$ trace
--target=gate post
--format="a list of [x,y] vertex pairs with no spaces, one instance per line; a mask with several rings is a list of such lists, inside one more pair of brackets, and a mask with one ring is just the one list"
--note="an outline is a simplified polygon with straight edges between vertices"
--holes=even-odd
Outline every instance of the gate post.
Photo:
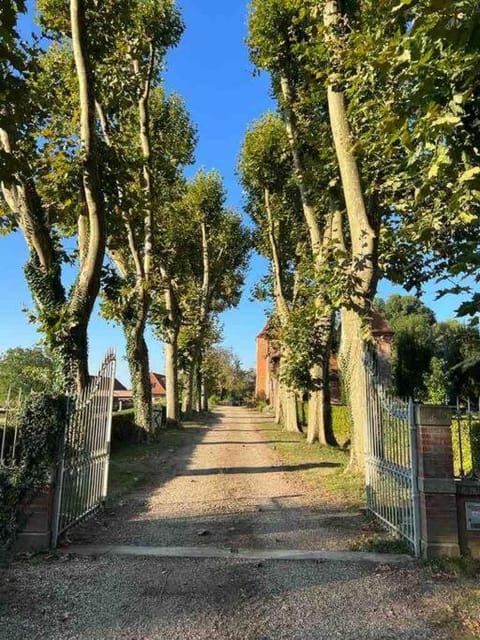
[[457,519],[456,490],[454,474],[452,438],[451,426],[452,422],[452,412],[449,408],[437,406],[421,405],[416,407],[416,422],[418,430],[418,484],[420,496],[421,536],[421,548],[423,557],[429,559],[444,555],[459,557],[460,553]]
[[40,486],[34,488],[29,495],[25,496],[22,515],[24,520],[23,525],[17,536],[15,543],[15,550],[18,552],[44,551],[50,547],[54,507],[54,482],[52,475],[52,480]]

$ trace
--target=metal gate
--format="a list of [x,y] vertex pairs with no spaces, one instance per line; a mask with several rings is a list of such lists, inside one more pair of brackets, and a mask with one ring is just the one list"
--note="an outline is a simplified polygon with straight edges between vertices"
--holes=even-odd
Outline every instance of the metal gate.
[[109,351],[106,356],[97,376],[93,377],[86,389],[70,402],[69,415],[64,440],[57,481],[52,545],[56,546],[60,535],[93,512],[103,503],[107,495],[114,383],[115,379],[116,358],[114,351]]
[[408,542],[416,556],[420,556],[420,519],[418,485],[417,441],[414,406],[413,400],[405,401],[395,397],[379,380],[376,356],[367,353],[365,360],[367,399],[366,469],[367,501],[367,508],[390,529]]

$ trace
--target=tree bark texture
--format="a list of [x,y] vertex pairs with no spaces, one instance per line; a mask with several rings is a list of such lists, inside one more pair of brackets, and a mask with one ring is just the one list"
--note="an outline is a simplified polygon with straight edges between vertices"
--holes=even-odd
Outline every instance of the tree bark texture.
[[179,408],[178,377],[178,336],[173,336],[165,341],[166,381],[167,424],[174,425],[180,423]]
[[[269,190],[265,189],[264,196],[265,206],[267,215],[269,232],[269,239],[272,256],[272,262],[274,274],[274,294],[277,311],[281,325],[285,327],[289,321],[290,309],[286,298],[284,286],[280,251],[272,208]],[[294,391],[289,389],[282,380],[282,363],[288,362],[288,350],[284,347],[282,352],[279,370],[278,393],[278,407],[276,407],[276,422],[282,422],[285,428],[289,431],[294,431],[301,432],[296,405],[296,395]]]
[[184,415],[188,418],[192,417],[193,412],[194,394],[194,382],[195,374],[194,370],[193,363],[189,363],[188,369],[184,372],[184,384],[182,400],[182,411]]
[[179,405],[180,401],[179,390],[178,351],[178,341],[180,326],[180,322],[175,295],[172,285],[166,282],[166,277],[164,277],[165,285],[165,291],[164,295],[168,321],[168,328],[165,343],[167,399],[167,423],[172,424],[179,424],[181,417],[179,414]]
[[[366,398],[365,377],[363,359],[364,355],[363,324],[370,313],[370,309],[376,288],[378,274],[377,235],[367,211],[358,162],[353,150],[353,138],[348,118],[345,95],[342,87],[343,77],[336,71],[330,76],[327,94],[330,120],[332,133],[341,176],[351,240],[352,277],[354,278],[354,289],[351,305],[342,312],[342,340],[341,355],[344,379],[348,388],[353,424],[351,467],[364,468],[366,416],[365,406]],[[325,4],[324,23],[327,28],[339,26],[342,19],[340,6],[338,0],[330,0]],[[327,44],[335,49],[336,41],[335,29],[331,28],[327,33]]]
[[[82,171],[82,184],[88,215],[88,238],[83,251],[84,255],[77,280],[74,285],[69,305],[69,338],[75,343],[75,339],[82,340],[87,331],[88,324],[100,287],[100,280],[106,245],[106,225],[103,195],[101,187],[99,158],[95,125],[96,100],[94,76],[89,52],[84,0],[70,0],[70,14],[73,54],[79,87],[80,125],[80,142],[83,162]],[[85,360],[77,372],[76,381],[77,390],[83,389],[89,380],[88,376],[86,344],[77,344],[78,351],[85,354]]]
[[147,345],[144,336],[145,327],[147,318],[145,306],[140,304],[137,312],[137,316],[134,324],[127,324],[124,328],[127,346],[127,358],[129,366],[132,385],[133,400],[136,424],[148,433],[152,432],[153,428],[152,391],[150,376],[149,355]]
[[363,470],[365,461],[365,453],[367,418],[367,410],[366,406],[367,392],[364,359],[365,346],[362,336],[362,318],[353,310],[343,309],[341,315],[341,341],[339,361],[343,383],[347,391],[352,418],[353,427],[352,432],[350,468]]
[[[80,261],[79,272],[70,295],[66,295],[61,279],[61,258],[52,239],[51,229],[47,220],[44,206],[35,185],[34,171],[25,163],[20,173],[10,181],[2,183],[2,189],[6,202],[14,215],[25,238],[30,255],[25,268],[26,279],[37,309],[40,326],[59,366],[64,391],[68,393],[81,390],[89,383],[87,330],[89,321],[100,286],[100,277],[105,251],[105,213],[100,178],[99,156],[96,152],[95,115],[95,90],[85,22],[85,6],[83,0],[70,0],[70,12],[73,54],[79,87],[80,128],[79,137],[82,154],[82,188],[86,209],[86,215],[82,215],[79,228],[79,239]],[[14,135],[3,128],[0,132],[1,145],[5,153],[12,154],[14,150]]]
[[[312,254],[317,273],[320,273],[324,260],[328,258],[331,250],[330,243],[332,239],[329,221],[329,216],[322,227],[317,218],[317,212],[310,192],[303,159],[300,151],[299,136],[297,121],[293,106],[294,96],[292,85],[288,77],[284,75],[281,79],[281,87],[285,117],[285,124],[293,160],[303,208],[304,218],[308,229]],[[328,364],[330,352],[329,345],[331,333],[331,313],[326,307],[324,296],[319,294],[316,301],[317,317],[316,322],[317,348],[320,353],[319,361],[314,363],[310,373],[313,386],[311,390],[310,406],[308,424],[308,442],[312,444],[317,441],[323,443],[336,444],[331,419],[331,411],[326,408],[324,386],[328,386]]]
[[329,363],[325,362],[323,366],[317,364],[313,368],[312,373],[314,385],[314,389],[310,394],[308,406],[308,418],[307,441],[311,444],[317,441],[322,445],[339,446],[333,431],[329,377]]

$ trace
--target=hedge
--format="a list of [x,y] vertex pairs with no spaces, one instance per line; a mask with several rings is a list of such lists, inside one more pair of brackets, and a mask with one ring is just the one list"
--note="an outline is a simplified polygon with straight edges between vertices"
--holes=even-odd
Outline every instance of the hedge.
[[[351,436],[351,432],[352,424],[350,411],[348,407],[344,405],[331,405],[332,415],[332,425],[335,436],[340,446],[344,446],[349,443]],[[303,402],[299,399],[297,402],[297,409],[300,421],[304,427],[308,424],[308,402]]]
[[112,417],[112,432],[111,445],[112,451],[116,451],[127,445],[140,443],[146,441],[146,432],[135,423],[134,409],[128,409],[114,413]]
[[[480,472],[480,420],[473,420],[470,429],[468,420],[466,419],[461,421],[460,426],[461,442],[462,446],[463,468],[465,475],[469,475]],[[454,460],[454,468],[456,477],[460,475],[461,459],[460,454],[459,431],[458,422],[455,418],[452,423],[452,440]]]
[[67,402],[65,397],[34,394],[26,402],[18,417],[18,454],[16,466],[11,470],[1,470],[0,475],[0,561],[6,560],[18,533],[22,525],[23,508],[36,487],[40,486],[48,480],[51,472],[58,459],[58,455],[67,417]]

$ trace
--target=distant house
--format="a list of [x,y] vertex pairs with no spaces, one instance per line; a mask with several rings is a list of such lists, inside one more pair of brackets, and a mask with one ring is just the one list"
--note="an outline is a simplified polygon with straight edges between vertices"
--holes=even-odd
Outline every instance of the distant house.
[[[133,395],[132,390],[128,389],[119,381],[115,378],[114,389],[114,394],[113,411],[119,411],[133,407]],[[166,379],[165,375],[152,372],[150,374],[150,380],[152,392],[152,397],[154,402],[166,397]]]
[[[257,337],[257,358],[256,399],[265,400],[274,406],[277,391],[280,354],[276,337],[276,330],[269,319],[263,330]],[[372,334],[375,340],[377,347],[379,374],[384,381],[389,382],[391,374],[391,361],[392,351],[391,346],[394,333],[386,320],[375,310],[372,317]],[[341,404],[341,387],[337,353],[331,353],[329,366],[330,372],[330,384],[331,400],[333,404]]]
[[152,390],[152,395],[154,400],[161,399],[166,397],[166,376],[162,374],[159,374],[151,372],[150,375],[150,379]]
[[133,404],[132,391],[127,389],[119,380],[115,379],[114,388],[114,392],[113,411],[119,411],[130,408]]

